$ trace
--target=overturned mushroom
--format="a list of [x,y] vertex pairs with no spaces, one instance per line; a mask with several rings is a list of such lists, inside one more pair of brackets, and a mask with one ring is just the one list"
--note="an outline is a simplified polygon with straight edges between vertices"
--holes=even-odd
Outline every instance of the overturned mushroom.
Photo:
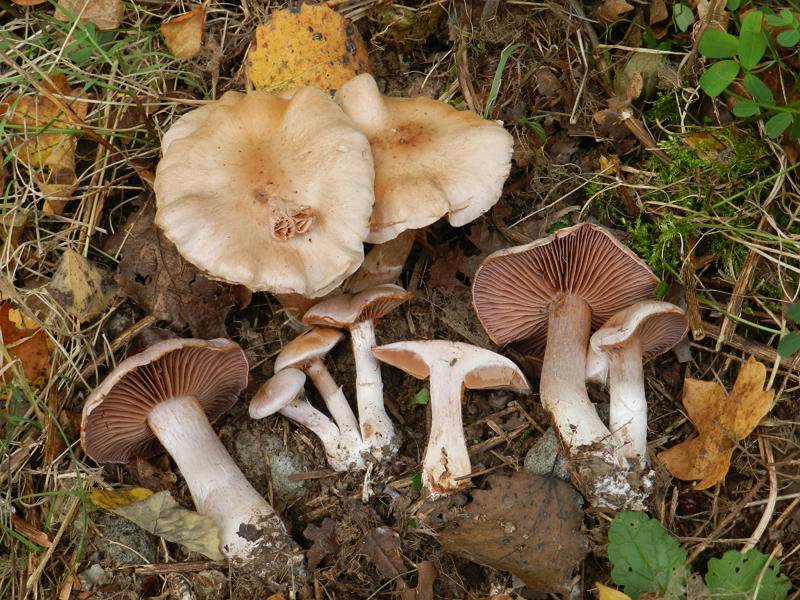
[[81,441],[86,454],[99,463],[125,463],[134,454],[148,458],[166,449],[175,461],[187,483],[199,513],[209,516],[219,529],[222,553],[235,562],[246,563],[258,552],[262,557],[275,558],[283,553],[295,567],[302,565],[303,558],[276,512],[249,483],[225,449],[210,424],[236,402],[238,394],[247,384],[248,364],[241,347],[228,340],[173,339],[156,343],[143,352],[124,360],[88,398],[83,410]]
[[423,463],[423,484],[431,496],[445,495],[456,491],[469,484],[468,477],[472,470],[463,429],[461,403],[464,389],[492,389],[501,388],[519,391],[529,390],[529,386],[524,376],[512,361],[493,352],[470,344],[440,340],[398,342],[373,348],[373,353],[378,359],[402,370],[419,379],[430,377],[430,400],[432,417],[430,435]]

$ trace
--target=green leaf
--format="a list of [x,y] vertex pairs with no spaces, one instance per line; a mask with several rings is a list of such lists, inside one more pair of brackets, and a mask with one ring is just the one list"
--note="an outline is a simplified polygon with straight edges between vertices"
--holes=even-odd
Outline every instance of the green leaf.
[[[767,46],[767,42],[763,32],[750,32],[742,31],[740,34],[738,49],[739,59],[743,68],[747,70],[751,70],[756,67],[763,57]],[[756,13],[756,11],[752,11],[749,15]]]
[[700,54],[708,58],[721,59],[735,57],[738,53],[739,40],[731,34],[713,29],[707,29],[703,35],[698,46],[698,50]]
[[418,491],[422,489],[423,486],[422,481],[421,473],[415,473],[411,478],[411,484],[412,488]]
[[790,131],[789,138],[792,141],[796,141],[794,140],[800,139],[800,118],[796,115],[793,121],[792,127]]
[[772,15],[768,15],[765,20],[767,24],[777,27],[786,26],[790,25],[790,22],[786,21],[781,17],[776,16]]
[[[740,600],[744,598],[759,600],[785,600],[791,585],[786,575],[780,573],[778,561],[773,557],[766,568],[768,556],[752,548],[745,555],[733,549],[725,553],[721,559],[711,558],[708,562],[708,572],[705,577],[710,596],[716,600]],[[760,577],[760,585],[755,589]]]
[[789,306],[786,311],[786,317],[792,321],[796,323],[800,323],[800,302],[794,303]]
[[764,15],[757,11],[752,11],[746,14],[742,21],[741,32],[754,33],[760,33],[762,30],[762,26]]
[[746,73],[743,79],[743,82],[747,90],[757,102],[764,104],[774,105],[775,103],[773,95],[770,89],[762,80],[752,73]]
[[782,18],[785,22],[785,24],[796,28],[798,26],[798,22],[792,13],[792,12],[787,9],[781,9],[780,14]]
[[733,112],[735,116],[742,118],[753,116],[759,112],[759,106],[753,102],[748,100],[745,100],[736,102],[733,106]]
[[793,116],[791,113],[781,112],[770,118],[765,124],[766,135],[771,139],[777,139],[792,123]]
[[421,405],[427,405],[430,400],[430,392],[428,388],[423,388],[416,394],[415,394],[411,401],[412,404]]
[[789,29],[791,30],[784,31],[779,34],[776,39],[779,44],[785,47],[791,47],[797,44],[800,39],[800,32],[796,29]]
[[784,358],[792,356],[800,350],[800,333],[792,332],[793,333],[788,333],[782,336],[779,341],[777,351],[780,357]]
[[728,0],[726,6],[727,10],[732,11],[736,10],[740,7],[741,3],[741,0]]
[[675,3],[673,6],[673,17],[676,27],[682,32],[687,31],[694,21],[694,15],[689,6],[681,3]]
[[634,600],[643,594],[655,592],[662,595],[669,589],[685,586],[687,574],[686,561],[686,551],[680,548],[677,540],[669,535],[658,521],[650,519],[645,513],[635,512],[621,512],[615,517],[610,526],[608,556],[613,565],[611,576],[616,585],[624,586],[624,593]]
[[726,60],[715,63],[700,77],[699,84],[702,90],[708,95],[714,97],[722,93],[735,78],[739,72],[739,63],[731,60]]

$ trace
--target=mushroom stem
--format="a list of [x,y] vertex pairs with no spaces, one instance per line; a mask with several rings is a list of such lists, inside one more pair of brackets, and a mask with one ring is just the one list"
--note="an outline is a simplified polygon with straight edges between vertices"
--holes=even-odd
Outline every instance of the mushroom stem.
[[647,443],[647,408],[643,370],[642,345],[639,339],[632,339],[630,343],[622,344],[617,351],[608,352],[609,364],[610,410],[610,429],[615,440],[620,444],[622,454],[633,462],[637,461],[642,462],[646,459]]
[[329,418],[309,404],[307,400],[296,398],[281,409],[279,413],[291,420],[304,426],[317,435],[322,443],[330,466],[337,471],[347,471],[349,466],[362,461],[359,452],[348,451],[341,443],[341,434],[339,429]]
[[462,406],[463,378],[454,375],[448,362],[433,361],[430,368],[431,429],[427,448],[423,463],[422,485],[434,495],[442,495],[451,493],[469,484],[469,478],[457,482],[457,478],[471,474],[471,465],[462,422]]
[[275,550],[290,542],[286,528],[274,510],[249,483],[216,435],[197,399],[192,396],[183,396],[169,400],[154,407],[147,418],[147,424],[178,465],[187,483],[199,513],[210,517],[219,530],[222,551],[228,558],[245,560],[262,544]]
[[542,368],[540,388],[542,404],[552,417],[562,441],[569,447],[571,456],[575,456],[582,447],[612,442],[610,432],[602,422],[588,396],[583,376],[584,372],[591,325],[591,310],[588,304],[577,296],[565,294],[550,305],[547,343]]
[[340,387],[336,384],[322,360],[316,359],[309,363],[304,370],[319,391],[340,431],[342,443],[349,449],[362,449],[363,443],[356,418],[349,404]]
[[385,409],[380,363],[372,354],[372,348],[377,345],[372,319],[351,325],[350,332],[356,367],[356,386],[358,413],[362,438],[369,449],[380,460],[382,453],[381,448],[390,446],[389,455],[396,453],[394,446],[395,432],[391,421]]

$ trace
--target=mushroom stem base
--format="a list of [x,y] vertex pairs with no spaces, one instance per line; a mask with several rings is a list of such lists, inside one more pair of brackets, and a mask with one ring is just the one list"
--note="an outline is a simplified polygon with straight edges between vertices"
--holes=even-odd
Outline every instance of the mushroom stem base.
[[632,463],[645,462],[647,457],[647,409],[642,362],[642,347],[639,340],[631,340],[629,344],[624,344],[616,351],[609,353],[609,374],[610,408],[609,427],[614,437],[621,446],[623,455]]

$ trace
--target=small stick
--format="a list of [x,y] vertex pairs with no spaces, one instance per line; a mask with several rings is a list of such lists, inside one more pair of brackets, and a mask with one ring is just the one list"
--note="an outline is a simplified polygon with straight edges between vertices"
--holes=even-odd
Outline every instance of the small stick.
[[774,513],[778,494],[778,484],[776,472],[774,465],[774,458],[772,448],[768,437],[764,436],[765,431],[764,427],[759,427],[760,430],[758,438],[759,446],[763,460],[767,469],[769,478],[770,486],[768,501],[760,520],[750,539],[741,550],[743,554],[756,546],[768,527]]

